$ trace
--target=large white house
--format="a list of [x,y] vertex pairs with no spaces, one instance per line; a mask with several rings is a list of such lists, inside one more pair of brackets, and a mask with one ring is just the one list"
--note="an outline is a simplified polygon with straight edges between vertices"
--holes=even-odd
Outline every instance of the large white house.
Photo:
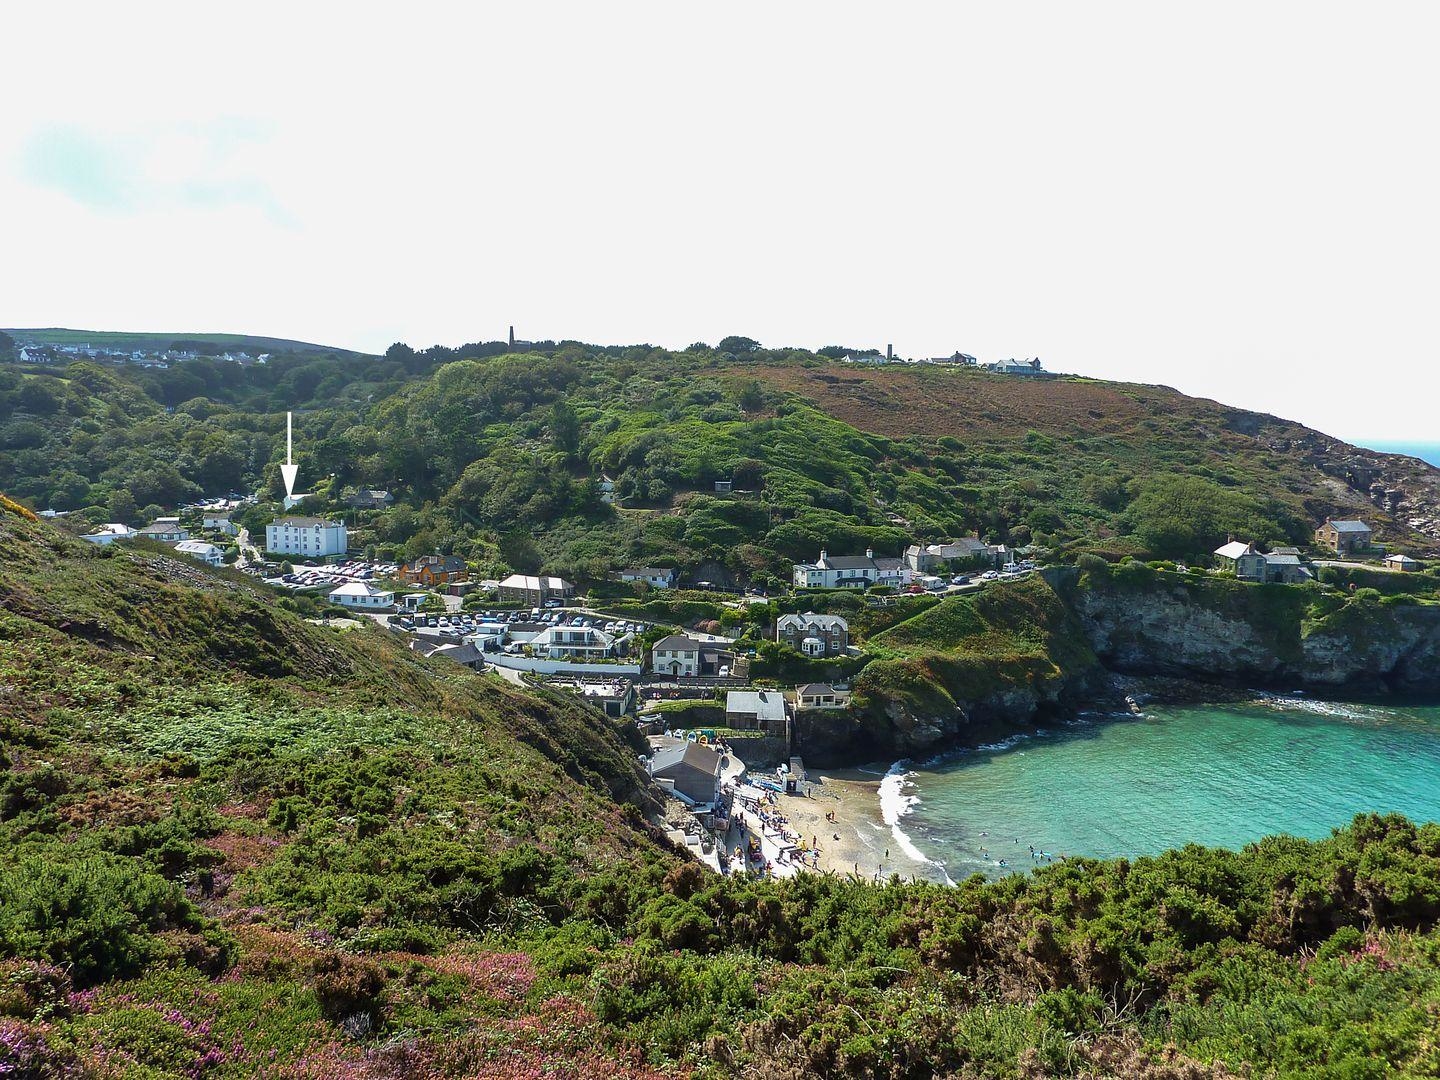
[[529,644],[536,653],[543,653],[551,659],[564,659],[585,660],[605,658],[613,652],[614,637],[603,630],[594,627],[552,626],[541,631]]
[[817,561],[811,564],[793,564],[793,583],[798,588],[866,588],[879,582],[881,574],[873,549],[868,549],[863,556],[830,556],[827,551],[822,550]]
[[393,591],[384,590],[364,582],[348,582],[329,593],[329,600],[342,606],[364,610],[387,610],[394,607],[395,595]]
[[218,567],[223,564],[223,552],[221,548],[208,542],[192,540],[185,540],[175,544],[173,550],[200,560],[212,566]]
[[676,677],[694,677],[699,675],[700,663],[701,643],[682,635],[670,635],[655,643],[651,652],[651,666],[654,673]]
[[134,538],[136,534],[135,530],[122,523],[108,523],[101,526],[96,530],[82,538],[96,545],[106,546],[117,540],[126,540]]
[[347,528],[343,520],[334,521],[313,517],[290,516],[278,519],[266,526],[266,548],[270,553],[318,558],[345,553],[348,546]]

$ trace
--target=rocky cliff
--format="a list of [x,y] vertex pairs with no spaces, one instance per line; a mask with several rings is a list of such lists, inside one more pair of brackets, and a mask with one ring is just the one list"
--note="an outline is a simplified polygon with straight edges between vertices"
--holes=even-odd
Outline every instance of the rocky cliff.
[[824,765],[931,755],[954,747],[981,744],[1027,727],[1086,709],[1124,707],[1113,676],[1161,676],[1185,681],[1187,697],[1196,697],[1195,684],[1210,684],[1219,698],[1238,687],[1334,695],[1440,694],[1440,605],[1364,592],[1355,596],[1316,587],[1257,586],[1226,579],[1157,572],[1142,565],[1111,574],[1061,571],[1028,582],[989,589],[978,596],[952,599],[882,634],[870,645],[878,657],[859,675],[852,709],[804,711],[795,720],[796,748],[810,764]]
[[1393,693],[1440,694],[1440,605],[1421,604],[1405,597],[1343,596],[1308,588],[1249,585],[1229,580],[1156,573],[1132,583],[1086,576],[1063,590],[1099,660],[1109,669],[1130,674],[1159,674],[1232,685],[1345,694]]

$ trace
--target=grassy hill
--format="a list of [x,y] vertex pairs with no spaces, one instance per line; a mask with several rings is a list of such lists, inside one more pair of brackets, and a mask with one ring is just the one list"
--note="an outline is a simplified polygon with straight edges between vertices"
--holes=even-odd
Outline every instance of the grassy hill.
[[[1440,995],[1440,827],[1367,816],[1321,843],[1276,837],[1237,853],[1193,848],[1129,862],[1068,861],[1024,878],[949,887],[811,876],[780,884],[717,878],[669,853],[643,821],[644,794],[631,743],[587,706],[419,660],[378,631],[312,627],[245,582],[152,552],[89,548],[0,501],[0,1068],[18,1076],[195,1077],[805,1076],[920,1077],[1328,1075],[1421,1077],[1440,1069],[1433,1032]],[[1051,647],[1000,633],[984,609],[938,605],[875,636],[897,654],[947,641],[951,652]],[[1042,614],[1040,591],[1015,594]]]
[[[510,356],[503,343],[480,343],[457,350],[392,348],[382,357],[291,354],[249,369],[201,359],[143,373],[79,362],[46,374],[0,369],[0,487],[37,507],[82,510],[86,520],[134,520],[205,494],[256,488],[279,495],[285,411],[296,412],[296,453],[302,479],[340,512],[347,487],[381,486],[398,496],[391,512],[350,515],[356,546],[399,558],[441,550],[467,557],[486,575],[543,569],[588,583],[633,563],[677,565],[710,580],[787,581],[791,562],[827,550],[897,554],[909,542],[973,533],[1015,545],[1038,543],[1069,560],[1088,550],[1106,556],[1200,558],[1234,533],[1268,544],[1305,543],[1326,516],[1363,516],[1392,547],[1424,556],[1440,545],[1440,471],[1418,461],[1360,450],[1288,421],[1184,396],[1172,390],[1067,377],[1039,380],[930,366],[856,367],[797,350],[736,355],[698,346],[684,352],[567,343]],[[602,500],[598,480],[612,478],[615,502]]]
[[151,349],[160,350],[170,348],[175,341],[202,342],[223,350],[241,350],[249,352],[283,352],[353,354],[350,350],[280,338],[242,334],[95,331],[58,328],[0,328],[0,332],[7,333],[20,345],[69,345],[88,344],[95,347],[117,350]]

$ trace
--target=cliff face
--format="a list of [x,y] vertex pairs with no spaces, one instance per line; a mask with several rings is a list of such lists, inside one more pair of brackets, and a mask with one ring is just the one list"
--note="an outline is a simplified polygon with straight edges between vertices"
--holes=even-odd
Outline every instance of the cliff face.
[[1394,602],[1288,586],[1254,586],[1226,579],[1159,573],[1142,566],[1129,573],[1081,577],[1076,571],[1056,571],[1039,580],[989,589],[976,597],[952,599],[874,639],[879,656],[857,678],[854,709],[801,712],[795,724],[796,750],[817,766],[930,755],[956,746],[975,745],[1088,707],[1122,707],[1112,675],[1166,676],[1219,688],[1305,690],[1320,694],[1440,694],[1440,605]]
[[822,765],[888,758],[928,756],[957,745],[982,743],[1050,717],[1068,715],[1104,690],[1107,681],[1077,617],[1048,582],[1037,578],[967,596],[950,598],[873,638],[869,646],[877,657],[857,677],[852,709],[802,712],[796,719],[795,742],[807,762]]
[[1198,680],[1270,688],[1362,693],[1391,691],[1423,694],[1440,692],[1440,606],[1341,599],[1328,611],[1311,608],[1312,593],[1281,586],[1254,587],[1227,581],[1186,582],[1171,575],[1158,575],[1149,587],[1135,588],[1104,584],[1067,590],[1067,598],[1080,618],[1091,645],[1106,668],[1126,673],[1182,676]]

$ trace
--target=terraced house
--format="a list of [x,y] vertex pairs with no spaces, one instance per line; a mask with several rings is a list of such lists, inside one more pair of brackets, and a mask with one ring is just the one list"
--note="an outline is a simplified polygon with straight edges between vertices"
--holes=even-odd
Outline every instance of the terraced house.
[[863,556],[831,556],[823,549],[814,564],[793,564],[793,584],[800,588],[866,588],[880,582],[881,570],[876,561],[874,549],[868,549]]

